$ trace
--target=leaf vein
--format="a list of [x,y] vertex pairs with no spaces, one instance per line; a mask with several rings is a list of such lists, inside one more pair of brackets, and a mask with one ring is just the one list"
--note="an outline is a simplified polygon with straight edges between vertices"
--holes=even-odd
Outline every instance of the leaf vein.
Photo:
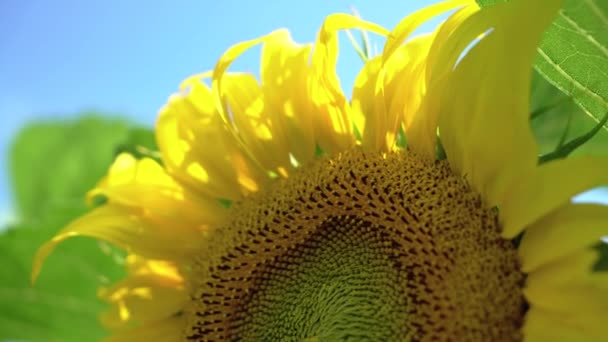
[[575,32],[579,34],[588,40],[592,44],[598,48],[608,58],[608,49],[597,41],[594,37],[581,27],[573,20],[565,14],[563,10],[560,10],[559,15],[570,25],[574,28]]
[[542,49],[543,48],[538,48],[538,53],[564,77],[584,93],[588,95],[593,98],[606,108],[608,108],[608,102],[604,99],[598,94],[592,91],[580,83],[574,78],[567,73],[561,66],[553,61]]
[[594,0],[584,0],[585,2],[591,9],[600,19],[604,24],[608,26],[608,17],[605,16],[597,5]]

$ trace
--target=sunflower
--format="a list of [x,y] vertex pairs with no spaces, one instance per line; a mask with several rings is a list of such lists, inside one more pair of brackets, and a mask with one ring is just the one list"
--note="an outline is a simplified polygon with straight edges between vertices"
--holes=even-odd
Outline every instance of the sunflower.
[[[228,48],[212,71],[189,78],[161,111],[155,130],[163,162],[120,154],[105,177],[88,197],[103,197],[107,202],[76,220],[38,250],[33,276],[37,276],[42,262],[59,242],[76,235],[90,236],[126,248],[128,277],[98,294],[112,306],[100,319],[114,331],[107,341],[254,340],[264,341],[411,340],[499,341],[538,340],[605,340],[608,308],[608,275],[591,271],[597,256],[592,248],[606,232],[608,207],[571,202],[574,195],[607,182],[608,160],[591,157],[556,160],[539,165],[536,144],[529,126],[529,89],[531,68],[540,37],[559,9],[560,1],[512,1],[480,10],[473,1],[450,1],[430,6],[403,19],[392,31],[343,13],[326,18],[314,44],[295,44],[285,29]],[[342,90],[335,70],[338,54],[337,31],[356,27],[388,37],[382,53],[366,62],[356,79],[350,102]],[[227,72],[230,65],[242,53],[257,44],[262,44],[260,81],[252,74]],[[452,14],[430,34],[409,37],[422,22],[453,9]]]

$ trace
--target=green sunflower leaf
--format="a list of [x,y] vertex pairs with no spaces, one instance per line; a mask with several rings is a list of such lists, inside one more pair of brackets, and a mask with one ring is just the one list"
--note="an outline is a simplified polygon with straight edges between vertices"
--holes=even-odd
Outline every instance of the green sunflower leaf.
[[[532,79],[531,94],[531,126],[539,146],[539,154],[546,156],[555,155],[564,150],[570,148],[567,152],[574,154],[608,154],[608,131],[600,130],[598,124],[594,121],[589,119],[571,97],[563,93],[552,85],[539,74],[535,72]],[[583,142],[582,146],[576,142]]]
[[52,121],[35,123],[25,127],[16,138],[10,152],[9,164],[16,207],[18,216],[28,219],[35,219],[43,216],[58,207],[74,206],[83,207],[83,193],[94,186],[99,179],[103,176],[114,157],[117,146],[128,138],[128,127],[125,121],[103,119],[92,114],[88,114],[75,121]]
[[21,225],[12,227],[0,234],[0,256],[3,261],[3,266],[0,270],[0,341],[55,341],[60,342],[95,341],[108,334],[98,322],[98,316],[106,306],[95,296],[99,287],[108,285],[123,276],[123,269],[120,263],[120,254],[113,248],[90,239],[76,238],[61,245],[57,249],[48,259],[36,284],[30,285],[30,275],[33,256],[39,246],[74,217],[82,213],[82,209],[67,209],[33,225]]
[[598,251],[599,256],[598,260],[594,266],[594,271],[599,272],[608,272],[608,241],[602,241],[596,246],[596,250]]
[[88,210],[84,202],[84,196],[106,172],[116,154],[124,150],[130,151],[142,147],[152,150],[156,148],[148,129],[132,128],[124,121],[108,119],[93,115],[86,115],[74,121],[36,123],[26,127],[17,137],[11,151],[10,164],[16,201],[20,222],[12,227],[0,227],[0,257],[4,261],[0,270],[0,341],[95,341],[107,334],[98,321],[98,316],[106,305],[95,297],[99,287],[107,286],[123,276],[122,253],[107,244],[84,238],[75,238],[61,244],[47,260],[35,285],[30,285],[30,276],[34,254],[40,245],[49,239],[68,223]]
[[[538,49],[538,53],[534,68],[553,85],[570,97],[579,105],[585,115],[592,121],[596,123],[600,122],[603,116],[608,110],[608,2],[596,0],[564,0],[563,5],[552,25],[548,28]],[[476,0],[481,6],[485,6],[504,1],[505,0]]]
[[538,50],[538,55],[535,65],[536,69],[561,91],[573,97],[576,103],[595,121],[599,122],[604,114],[608,111],[608,2],[593,0],[566,0],[562,9],[546,34]]

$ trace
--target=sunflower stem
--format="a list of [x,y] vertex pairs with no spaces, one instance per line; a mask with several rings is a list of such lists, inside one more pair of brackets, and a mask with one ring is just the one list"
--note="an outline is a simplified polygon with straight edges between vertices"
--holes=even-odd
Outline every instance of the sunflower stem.
[[572,111],[569,111],[566,123],[566,126],[561,136],[555,149],[556,150],[558,150],[563,147],[567,137],[570,130],[572,118]]
[[538,162],[542,164],[552,160],[565,158],[571,153],[579,147],[588,141],[605,125],[608,120],[608,111],[599,123],[592,129],[588,132],[570,141],[554,151],[540,156]]
[[540,107],[534,110],[530,113],[530,120],[533,120],[539,117],[553,109],[571,100],[572,100],[572,98],[567,96],[563,96],[557,100],[552,103]]

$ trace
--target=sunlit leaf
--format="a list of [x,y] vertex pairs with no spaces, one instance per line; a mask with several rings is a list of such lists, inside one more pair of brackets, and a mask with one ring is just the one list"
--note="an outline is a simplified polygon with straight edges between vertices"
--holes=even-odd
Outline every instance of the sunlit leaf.
[[105,309],[105,304],[97,299],[96,294],[99,287],[106,285],[122,276],[123,269],[120,263],[120,254],[113,248],[90,239],[74,239],[63,244],[50,256],[35,286],[30,285],[30,275],[33,256],[37,248],[73,217],[80,214],[82,210],[66,210],[57,213],[47,220],[39,222],[34,226],[22,225],[13,227],[0,234],[0,257],[3,261],[0,271],[0,340],[23,341],[55,341],[60,342],[95,341],[108,334],[98,322],[98,315]]
[[17,137],[12,147],[10,157],[10,170],[15,201],[19,217],[31,219],[38,218],[57,207],[75,206],[80,208],[84,203],[82,199],[83,190],[92,188],[106,171],[114,157],[117,146],[126,140],[128,132],[127,123],[121,120],[102,119],[93,115],[87,115],[75,121],[59,121],[39,122],[26,126]]
[[88,115],[74,121],[34,123],[28,126],[18,135],[11,151],[11,168],[20,222],[0,233],[0,256],[2,263],[0,270],[0,341],[95,341],[107,334],[98,322],[98,315],[103,311],[105,304],[98,300],[96,295],[99,287],[112,283],[123,275],[122,254],[111,246],[91,239],[77,238],[61,244],[45,263],[39,278],[34,287],[29,283],[33,257],[38,247],[69,222],[88,210],[83,197],[106,172],[116,154],[125,150],[129,151],[141,148],[154,152],[155,146],[151,131],[143,128],[133,128],[123,120],[106,119],[99,116]]
[[[532,117],[531,124],[540,148],[540,155],[547,155],[553,153],[564,145],[591,132],[597,124],[586,116],[581,108],[574,102],[572,98],[558,90],[537,73],[534,73],[531,90],[531,105]],[[586,142],[571,154],[608,154],[608,132],[604,130],[599,130]]]
[[[589,117],[590,121],[599,122],[608,110],[608,1],[592,0],[564,0],[563,5],[552,25],[548,28],[538,49],[538,53],[535,65],[535,69],[582,108],[582,112]],[[486,6],[503,0],[478,0],[479,5]]]

